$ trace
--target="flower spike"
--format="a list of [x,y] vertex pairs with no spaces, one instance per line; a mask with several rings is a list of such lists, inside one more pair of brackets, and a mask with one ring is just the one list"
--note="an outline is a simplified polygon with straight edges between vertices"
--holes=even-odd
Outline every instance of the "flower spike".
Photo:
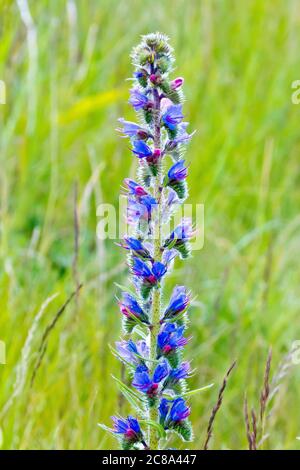
[[[165,239],[162,226],[171,220],[172,215],[188,195],[187,185],[188,167],[181,154],[192,135],[187,129],[188,123],[184,121],[182,88],[185,80],[181,77],[171,77],[174,60],[173,51],[166,36],[159,33],[144,35],[140,43],[131,53],[134,67],[133,80],[129,101],[137,115],[137,122],[128,121],[123,118],[119,119],[120,126],[118,130],[128,141],[138,169],[136,178],[124,180],[122,191],[127,200],[126,218],[129,228],[126,236],[117,244],[126,250],[133,289],[122,293],[118,302],[123,321],[123,329],[126,337],[116,343],[116,348],[113,352],[128,370],[131,381],[119,382],[121,391],[131,404],[136,403],[142,418],[140,422],[131,415],[126,418],[113,417],[114,426],[110,431],[119,439],[123,449],[160,449],[160,436],[164,433],[177,433],[185,441],[192,440],[192,431],[189,419],[190,408],[185,401],[186,381],[190,376],[190,362],[182,360],[184,347],[190,339],[185,336],[186,325],[185,318],[191,299],[190,292],[183,286],[175,286],[170,299],[163,306],[163,292],[167,276],[179,258],[184,259],[190,254],[190,241],[195,233],[190,219],[184,219]],[[134,388],[129,390],[128,383]]]

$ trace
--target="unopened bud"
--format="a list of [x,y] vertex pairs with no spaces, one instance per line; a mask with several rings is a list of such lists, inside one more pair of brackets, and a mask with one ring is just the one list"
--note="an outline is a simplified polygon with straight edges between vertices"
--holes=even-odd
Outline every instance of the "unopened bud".
[[184,79],[182,77],[178,77],[172,81],[171,84],[171,88],[174,90],[176,90],[182,86],[184,82]]

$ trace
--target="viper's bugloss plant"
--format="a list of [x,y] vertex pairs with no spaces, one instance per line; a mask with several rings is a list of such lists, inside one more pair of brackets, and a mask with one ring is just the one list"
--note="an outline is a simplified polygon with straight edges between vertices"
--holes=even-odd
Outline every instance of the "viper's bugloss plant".
[[191,293],[183,286],[175,286],[169,300],[163,299],[163,290],[166,277],[171,271],[176,257],[183,259],[190,255],[190,241],[194,234],[191,220],[184,218],[174,230],[164,234],[164,225],[170,222],[175,209],[184,202],[188,194],[187,187],[188,166],[183,158],[184,147],[190,139],[182,108],[183,97],[182,86],[184,81],[182,77],[170,78],[174,59],[167,37],[159,33],[143,36],[141,43],[133,50],[132,58],[135,69],[129,102],[137,113],[138,123],[119,119],[120,124],[119,131],[130,140],[132,152],[138,163],[137,180],[125,179],[123,191],[127,198],[127,221],[134,231],[118,244],[128,252],[128,260],[134,291],[122,292],[118,301],[123,318],[123,328],[126,338],[116,344],[114,352],[129,369],[130,386],[118,380],[121,391],[134,408],[137,417],[113,417],[114,428],[110,429],[120,440],[123,449],[159,449],[163,438],[170,432],[176,432],[186,441],[192,440],[192,428],[189,420],[190,408],[186,401],[187,391],[186,379],[190,376],[190,363],[182,360],[182,352],[189,339],[185,333],[187,326],[187,312],[191,299]]

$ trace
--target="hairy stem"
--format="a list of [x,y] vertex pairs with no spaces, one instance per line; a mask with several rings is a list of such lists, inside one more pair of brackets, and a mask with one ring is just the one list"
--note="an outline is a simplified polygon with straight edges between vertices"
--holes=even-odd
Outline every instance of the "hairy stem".
[[[157,175],[155,179],[154,196],[158,203],[156,217],[154,223],[154,257],[155,261],[161,261],[161,179],[162,172],[160,159],[159,158]],[[160,318],[161,294],[161,287],[159,286],[153,290],[152,305],[152,312],[151,319],[152,327],[150,331],[150,358],[154,361],[156,357],[157,337],[159,332],[160,326],[159,322]],[[161,149],[161,139],[160,116],[160,100],[158,92],[155,88],[154,91],[154,101],[155,105],[154,122],[154,145],[155,149]],[[159,442],[155,428],[153,426],[149,426],[149,445],[151,450],[157,450]],[[158,421],[158,414],[157,405],[150,407],[149,417],[151,421]],[[151,362],[151,369],[152,374],[155,367],[155,363]]]

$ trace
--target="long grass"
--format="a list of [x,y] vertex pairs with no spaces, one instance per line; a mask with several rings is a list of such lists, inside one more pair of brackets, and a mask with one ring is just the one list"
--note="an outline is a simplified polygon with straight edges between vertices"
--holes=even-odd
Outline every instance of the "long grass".
[[[102,242],[96,238],[96,207],[101,201],[117,205],[120,183],[135,165],[124,141],[118,139],[115,132],[117,117],[129,113],[125,80],[131,73],[128,55],[141,34],[159,30],[169,35],[176,52],[187,95],[186,118],[197,131],[189,148],[188,159],[192,165],[190,201],[205,203],[205,245],[186,266],[174,269],[173,284],[183,279],[197,298],[191,311],[193,330],[188,355],[197,369],[191,388],[198,388],[212,382],[220,385],[224,371],[235,358],[238,365],[227,386],[223,404],[216,418],[210,449],[247,448],[243,411],[245,391],[250,410],[260,393],[266,354],[271,346],[273,351],[272,368],[274,372],[295,341],[300,339],[299,308],[300,191],[299,187],[300,107],[291,103],[291,82],[299,78],[300,13],[297,0],[190,0],[131,0],[63,0],[17,1],[2,0],[0,6],[0,79],[6,82],[7,104],[0,107],[0,339],[6,342],[7,364],[0,366],[0,411],[13,394],[24,346],[37,314],[44,300],[57,293],[40,320],[30,344],[29,369],[24,385],[0,423],[4,448],[108,449],[116,445],[97,425],[98,421],[108,424],[110,414],[117,412],[120,401],[111,374],[121,375],[120,366],[108,348],[120,334],[114,295],[118,292],[114,282],[126,283],[127,278],[122,253],[116,252],[112,241]],[[299,394],[300,366],[294,365],[284,378],[274,400],[264,448],[299,449],[300,419]],[[191,398],[196,439],[190,448],[202,448],[212,407],[217,401],[218,390],[218,385]],[[75,302],[70,304],[48,338],[48,346],[32,386],[30,381],[43,333],[80,279],[84,286]],[[77,204],[74,210],[74,187]],[[79,234],[73,231],[78,222]]]

